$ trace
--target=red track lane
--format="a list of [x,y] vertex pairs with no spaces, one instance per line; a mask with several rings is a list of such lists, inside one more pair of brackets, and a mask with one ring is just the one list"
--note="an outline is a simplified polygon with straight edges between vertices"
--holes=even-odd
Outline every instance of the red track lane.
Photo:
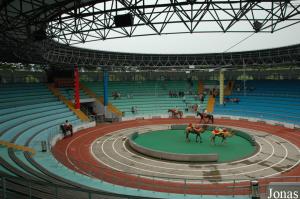
[[[77,133],[72,137],[66,138],[58,142],[53,149],[54,156],[62,163],[71,169],[81,173],[95,177],[114,184],[136,188],[164,192],[194,194],[229,195],[233,194],[238,195],[245,194],[249,194],[249,182],[235,183],[240,188],[230,188],[234,183],[210,184],[205,184],[201,185],[197,184],[185,184],[182,182],[172,182],[150,179],[152,178],[145,178],[116,171],[103,165],[96,160],[90,152],[90,146],[94,140],[108,133],[126,128],[148,125],[169,124],[179,124],[192,122],[197,123],[198,119],[150,119],[148,120],[135,120],[116,123],[99,125],[93,128],[83,130]],[[227,125],[246,128],[270,133],[281,137],[291,142],[300,148],[300,131],[279,126],[275,126],[263,123],[240,120],[216,119],[214,125]],[[300,166],[298,165],[291,170],[281,174],[281,176],[300,176]],[[274,181],[277,179],[260,180],[261,185],[266,184],[271,180]],[[284,181],[290,181],[287,177]],[[247,188],[243,188],[243,186],[247,186]]]

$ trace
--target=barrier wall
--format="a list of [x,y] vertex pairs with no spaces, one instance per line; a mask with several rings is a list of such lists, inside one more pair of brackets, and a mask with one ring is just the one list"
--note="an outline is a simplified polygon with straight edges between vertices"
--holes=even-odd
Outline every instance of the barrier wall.
[[129,136],[128,141],[129,145],[135,150],[145,155],[161,159],[168,160],[178,161],[197,162],[216,162],[218,159],[218,155],[216,154],[179,154],[171,153],[160,151],[149,149],[135,143],[134,140],[138,137],[138,133],[136,132]]

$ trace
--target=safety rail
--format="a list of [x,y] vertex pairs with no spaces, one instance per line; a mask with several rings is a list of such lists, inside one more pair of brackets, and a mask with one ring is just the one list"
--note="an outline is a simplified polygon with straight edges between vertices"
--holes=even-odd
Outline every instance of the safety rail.
[[[50,199],[71,198],[109,198],[132,199],[149,199],[153,197],[130,196],[122,194],[111,193],[99,190],[74,187],[67,186],[50,183],[48,182],[31,180],[7,175],[0,173],[0,181],[1,179],[0,188],[1,192],[0,197],[4,199],[14,198],[18,198],[18,196],[22,196],[21,198],[25,198],[24,196],[28,196],[28,198],[43,198]],[[67,193],[67,195],[64,194]]]
[[[258,180],[260,185],[260,194],[262,195],[266,194],[267,187],[270,182],[300,182],[300,176],[287,176],[252,178],[239,178],[235,176],[223,178],[211,177],[197,178],[193,179],[189,178],[162,177],[125,171],[114,170],[113,168],[92,164],[78,160],[73,157],[68,156],[67,161],[63,152],[55,151],[54,157],[63,164],[68,165],[74,165],[74,172],[85,173],[89,178],[94,179],[104,180],[112,184],[121,185],[125,184],[138,190],[145,188],[152,190],[163,190],[167,192],[202,195],[227,195],[231,196],[246,195],[251,195],[251,182],[254,180]],[[131,176],[132,182],[128,183],[128,179],[124,178],[124,174]],[[84,171],[80,169],[84,167]]]
[[83,121],[89,121],[89,119],[83,112],[79,110],[74,108],[74,104],[61,94],[59,90],[54,87],[54,84],[48,84],[48,87],[49,89],[53,94],[54,95],[59,98],[59,100],[66,104],[68,108],[72,111]]

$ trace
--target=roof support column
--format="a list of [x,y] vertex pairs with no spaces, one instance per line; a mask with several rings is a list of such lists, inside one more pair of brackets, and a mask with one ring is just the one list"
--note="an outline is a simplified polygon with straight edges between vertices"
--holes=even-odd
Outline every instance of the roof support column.
[[219,90],[220,88],[219,95],[219,102],[222,106],[224,102],[224,70],[222,69],[220,70],[219,79]]
[[109,76],[108,71],[104,69],[103,72],[103,90],[104,94],[103,92],[104,100],[104,106],[107,106],[108,104],[108,84]]
[[80,94],[79,85],[79,75],[78,66],[79,65],[75,64],[74,69],[74,91],[75,105],[75,109],[80,109],[80,96],[79,92]]

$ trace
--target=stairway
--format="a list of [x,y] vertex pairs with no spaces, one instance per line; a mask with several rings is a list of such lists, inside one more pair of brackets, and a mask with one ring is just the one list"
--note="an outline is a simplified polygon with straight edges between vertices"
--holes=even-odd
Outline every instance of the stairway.
[[205,92],[204,91],[204,85],[202,81],[200,79],[198,82],[198,94]]
[[88,115],[87,117],[81,110],[75,109],[74,104],[61,94],[59,90],[56,88],[55,88],[54,84],[48,84],[48,87],[51,92],[52,92],[54,96],[58,97],[60,101],[61,101],[65,104],[66,104],[69,109],[75,113],[77,117],[81,119],[83,121],[89,121]]
[[37,152],[32,148],[20,145],[15,144],[7,141],[1,140],[0,141],[0,146],[2,146],[13,149],[22,151],[26,152],[30,152],[33,155]]
[[214,109],[215,102],[215,98],[211,95],[210,95],[208,100],[207,107],[207,112],[209,113],[213,113]]
[[[82,83],[80,83],[80,87],[86,94],[92,98],[94,98],[103,105],[104,104],[104,100],[103,96],[97,97],[95,93],[90,89]],[[122,116],[122,112],[116,107],[114,106],[110,103],[109,102],[107,107],[108,111],[112,112],[113,113],[117,116],[121,117]]]

